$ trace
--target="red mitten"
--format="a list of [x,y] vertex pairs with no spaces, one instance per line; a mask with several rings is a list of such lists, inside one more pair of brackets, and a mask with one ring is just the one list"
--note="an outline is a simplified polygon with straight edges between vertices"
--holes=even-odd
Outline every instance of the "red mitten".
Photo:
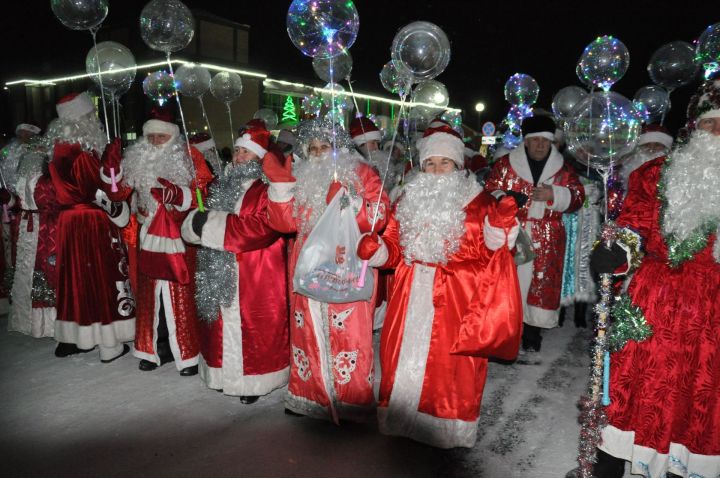
[[506,195],[501,198],[494,209],[490,211],[488,217],[490,225],[494,227],[509,228],[515,225],[515,220],[518,210],[517,204],[514,198],[510,195]]
[[292,175],[292,162],[280,156],[273,151],[269,151],[263,158],[262,163],[263,172],[270,182],[279,183],[294,182],[295,179]]
[[177,206],[183,205],[184,195],[182,188],[178,186],[166,179],[162,178],[158,178],[158,182],[164,187],[160,188],[151,188],[151,194],[155,200],[162,204],[169,204]]
[[113,140],[105,149],[102,156],[103,174],[109,178],[111,173],[111,168],[113,168],[116,174],[119,172],[122,158],[122,145],[121,138],[118,137]]
[[363,235],[358,243],[357,252],[358,257],[363,260],[370,260],[380,247],[379,238],[377,232],[372,233]]
[[337,181],[334,181],[330,184],[326,198],[326,203],[329,204],[337,193],[339,192],[342,187],[342,183],[341,183]]

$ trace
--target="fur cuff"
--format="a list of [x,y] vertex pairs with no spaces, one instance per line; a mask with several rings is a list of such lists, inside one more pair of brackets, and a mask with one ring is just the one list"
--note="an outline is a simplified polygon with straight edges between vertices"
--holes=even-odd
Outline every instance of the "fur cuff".
[[[104,174],[105,167],[101,165],[100,172],[100,177],[102,181],[106,184],[112,184],[112,179],[111,177]],[[116,184],[120,183],[123,177],[123,169],[121,165],[118,172],[117,170],[115,176]]]
[[193,219],[198,210],[196,209],[189,213],[183,222],[181,228],[181,235],[184,240],[189,243],[195,245],[201,245],[201,238],[195,232],[192,226]]
[[509,249],[513,248],[519,233],[519,223],[517,219],[515,221],[515,225],[507,231],[503,228],[490,225],[489,219],[486,215],[484,222],[483,231],[485,244],[488,249],[492,251],[498,250],[507,243]]
[[553,198],[552,204],[548,204],[549,208],[554,211],[563,212],[567,210],[570,205],[571,201],[571,192],[567,187],[552,185],[554,200]]
[[273,202],[280,203],[284,203],[289,201],[294,198],[294,193],[293,189],[296,183],[294,182],[270,182],[268,190],[268,199]]

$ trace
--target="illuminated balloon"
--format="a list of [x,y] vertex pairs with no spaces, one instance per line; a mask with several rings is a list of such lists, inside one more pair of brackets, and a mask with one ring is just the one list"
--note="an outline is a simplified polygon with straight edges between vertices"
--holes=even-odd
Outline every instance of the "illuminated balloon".
[[653,83],[671,91],[676,88],[690,83],[696,77],[698,69],[695,59],[695,51],[692,45],[683,41],[673,41],[662,46],[654,52],[647,67],[648,73]]
[[660,121],[666,113],[670,105],[670,101],[668,91],[659,86],[651,85],[640,88],[636,93],[633,99],[635,104],[641,103],[644,107],[644,113],[647,117],[646,121],[652,123]]
[[263,108],[255,112],[252,119],[258,119],[262,120],[265,124],[268,130],[272,130],[276,129],[278,122],[278,117],[276,113],[271,109],[267,108]]
[[709,78],[710,74],[720,69],[720,22],[709,26],[704,30],[697,41],[695,55],[696,62],[705,69],[705,77]]
[[412,102],[417,103],[423,103],[427,105],[435,105],[434,107],[430,106],[423,106],[428,110],[428,114],[433,115],[441,114],[445,110],[449,103],[449,97],[448,92],[444,84],[435,80],[429,80],[419,84],[414,90],[412,94]]
[[610,89],[612,85],[621,79],[627,71],[630,59],[627,47],[619,40],[610,36],[603,36],[598,38],[586,47],[580,59],[580,70],[583,78],[589,83],[606,91]]
[[583,76],[582,68],[581,67],[580,60],[578,60],[578,62],[576,66],[576,74],[581,83],[589,90],[593,89],[595,87],[594,86],[588,79]]
[[200,98],[209,90],[211,81],[211,76],[208,69],[197,64],[184,64],[175,71],[175,79],[179,92],[186,96],[194,98]]
[[509,78],[506,83],[504,89],[505,99],[512,105],[533,105],[537,100],[539,92],[539,87],[534,78],[528,75],[520,73],[516,73]]
[[351,0],[293,0],[289,8],[286,20],[288,34],[293,44],[304,54],[311,57],[322,57],[335,56],[348,49],[354,44],[359,28],[359,19],[356,7]]
[[336,83],[329,83],[324,86],[321,96],[323,103],[328,110],[332,110],[334,108],[338,111],[348,111],[348,105],[351,101],[346,94],[344,88],[340,85]]
[[380,79],[383,86],[387,91],[393,94],[397,94],[402,97],[406,95],[410,88],[413,81],[412,78],[404,75],[399,72],[392,61],[385,64],[380,74]]
[[185,4],[178,0],[152,0],[142,9],[140,17],[140,30],[142,39],[151,49],[167,53],[176,52],[186,47],[191,41],[194,35],[195,23],[193,15]]
[[578,160],[583,164],[602,170],[607,170],[613,161],[618,160],[633,150],[636,144],[641,127],[641,122],[632,102],[618,93],[606,91],[601,91],[589,95],[576,106],[570,119],[566,122],[565,130],[568,146]]
[[303,98],[301,106],[304,113],[312,115],[318,117],[323,106],[323,102],[321,98],[314,95],[310,95]]
[[100,85],[100,76],[98,76],[98,68],[100,69],[102,80],[102,86],[110,91],[114,91],[127,82],[129,77],[131,82],[135,78],[137,67],[134,56],[128,48],[121,44],[111,41],[105,41],[98,44],[89,51],[86,57],[86,70],[96,84]]
[[225,71],[220,71],[212,79],[210,83],[210,90],[212,95],[220,102],[228,104],[238,99],[241,95],[243,90],[243,86],[241,78],[237,73]]
[[558,91],[553,98],[552,105],[552,109],[555,116],[558,120],[566,120],[571,114],[574,107],[588,95],[586,90],[577,86],[568,86]]
[[175,89],[173,84],[173,80],[169,73],[163,70],[159,70],[148,75],[143,82],[143,90],[145,95],[162,106],[166,102],[173,97],[175,93]]
[[447,37],[443,30],[433,23],[422,21],[418,21],[409,24],[401,29],[394,38],[391,49],[391,55],[394,65],[401,74],[411,78],[416,82],[433,79],[442,73],[449,63],[451,54],[450,45]]
[[462,116],[460,112],[456,111],[447,111],[441,115],[441,119],[445,121],[450,124],[452,128],[462,136],[465,134],[462,125]]
[[51,9],[60,22],[68,28],[75,30],[88,30],[96,28],[103,22],[108,13],[108,0],[51,0]]
[[333,57],[319,55],[314,58],[312,63],[314,71],[319,78],[326,82],[337,82],[348,78],[352,69],[353,62],[349,51],[345,50]]

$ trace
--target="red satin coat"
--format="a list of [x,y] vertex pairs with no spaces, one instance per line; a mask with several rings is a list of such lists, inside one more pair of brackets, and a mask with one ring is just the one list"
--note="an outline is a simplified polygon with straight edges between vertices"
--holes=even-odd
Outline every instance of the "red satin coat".
[[667,454],[671,444],[682,444],[693,454],[712,455],[717,467],[714,474],[720,472],[720,321],[720,265],[713,256],[712,249],[717,239],[714,234],[710,236],[707,246],[677,268],[669,267],[667,248],[660,226],[662,212],[658,189],[664,158],[658,158],[643,165],[631,175],[626,199],[617,223],[638,233],[642,238],[646,255],[631,281],[628,290],[633,303],[641,308],[647,321],[653,328],[653,336],[642,342],[629,341],[622,350],[611,355],[610,392],[612,404],[606,409],[610,425],[621,430],[634,432],[634,444]]
[[[375,307],[375,292],[369,301],[340,304],[323,304],[293,292],[290,297],[291,313],[290,340],[292,359],[286,406],[296,412],[321,418],[331,418],[365,419],[374,403],[372,386],[373,366],[372,330]],[[360,232],[369,232],[375,205],[380,197],[381,206],[376,227],[376,231],[382,231],[386,224],[389,201],[378,176],[368,164],[360,163],[356,170],[359,180],[355,187],[364,201],[356,217]],[[292,233],[300,231],[300,223],[293,210],[294,200],[280,203],[271,201],[268,206],[270,226],[281,232]],[[289,258],[289,277],[292,279],[299,254],[308,236],[298,234]],[[377,272],[373,270],[375,280],[377,285]],[[300,210],[299,215],[303,215],[306,211]]]
[[116,346],[120,342],[131,340],[134,336],[135,314],[135,304],[129,284],[126,253],[119,229],[110,221],[105,211],[92,203],[97,190],[104,187],[99,175],[99,160],[96,154],[82,151],[79,145],[57,144],[54,150],[53,159],[50,163],[50,173],[58,202],[63,209],[59,214],[57,226],[57,316],[55,334],[57,341],[75,343],[79,348],[88,349],[97,345]]
[[[200,321],[201,354],[210,368],[221,368],[223,364],[223,322],[229,320],[240,321],[242,336],[242,375],[249,383],[255,377],[261,382],[262,376],[288,368],[290,360],[288,318],[286,239],[268,225],[267,210],[268,206],[267,185],[257,179],[244,194],[239,212],[227,215],[224,234],[224,249],[236,254],[239,281],[236,285],[240,308],[240,316],[225,317],[221,311],[218,319],[211,323]],[[273,388],[252,394],[268,393]]]

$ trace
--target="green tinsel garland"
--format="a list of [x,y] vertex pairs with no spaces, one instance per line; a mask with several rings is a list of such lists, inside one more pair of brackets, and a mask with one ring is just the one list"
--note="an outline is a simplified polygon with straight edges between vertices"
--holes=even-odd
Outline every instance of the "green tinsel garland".
[[615,352],[620,350],[626,345],[629,340],[633,340],[637,342],[641,342],[652,336],[652,326],[648,324],[640,307],[633,304],[629,296],[623,294],[616,302],[611,311],[611,315],[614,320],[609,330],[608,344],[610,351]]

